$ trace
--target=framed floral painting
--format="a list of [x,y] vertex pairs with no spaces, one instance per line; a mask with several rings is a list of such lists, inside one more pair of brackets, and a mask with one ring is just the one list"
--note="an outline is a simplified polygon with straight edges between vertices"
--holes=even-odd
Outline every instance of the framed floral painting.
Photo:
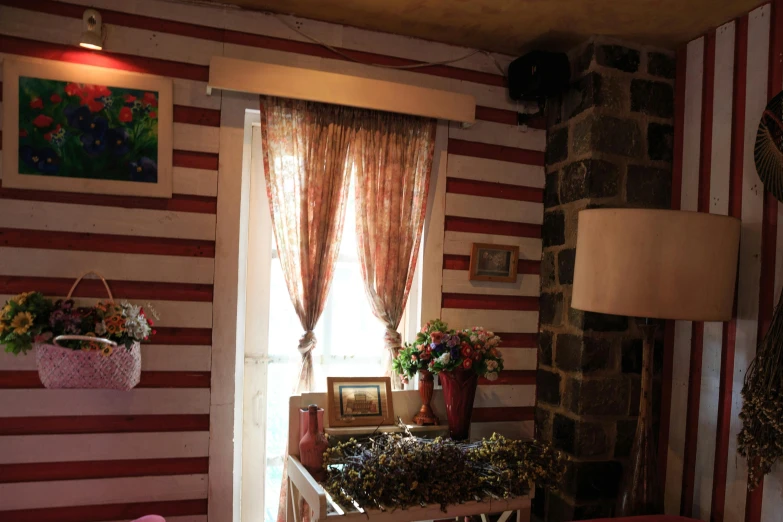
[[57,62],[5,60],[3,68],[3,187],[168,198],[172,192],[172,122],[173,116],[172,81],[160,77],[83,65]]

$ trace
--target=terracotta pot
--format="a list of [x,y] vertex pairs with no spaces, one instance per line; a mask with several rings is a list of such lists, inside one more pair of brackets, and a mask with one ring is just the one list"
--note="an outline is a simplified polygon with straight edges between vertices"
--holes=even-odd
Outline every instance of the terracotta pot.
[[464,440],[468,439],[474,400],[479,376],[472,370],[458,369],[453,371],[440,373],[439,378],[443,389],[446,407],[450,437],[454,440]]
[[302,464],[315,479],[320,482],[326,480],[326,472],[323,467],[323,455],[328,447],[328,443],[325,437],[319,429],[318,420],[318,405],[310,405],[308,408],[309,413],[308,418],[308,431],[300,441],[299,445],[300,461]]
[[414,422],[418,425],[438,425],[438,419],[435,415],[430,405],[433,394],[434,386],[434,378],[431,372],[422,369],[419,373],[419,392],[422,405],[420,411],[414,418]]

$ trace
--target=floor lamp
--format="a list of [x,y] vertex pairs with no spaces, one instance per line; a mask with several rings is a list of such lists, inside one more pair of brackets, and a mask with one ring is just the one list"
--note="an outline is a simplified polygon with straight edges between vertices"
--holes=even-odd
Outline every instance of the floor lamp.
[[638,422],[629,463],[621,484],[616,516],[625,516],[663,513],[663,503],[656,463],[657,455],[652,428],[652,354],[657,323],[648,319],[668,319],[698,321],[725,321],[731,319],[735,284],[740,230],[740,222],[737,218],[693,212],[643,209],[592,209],[579,212],[574,278],[571,305],[578,310],[637,317],[644,335],[641,395]]

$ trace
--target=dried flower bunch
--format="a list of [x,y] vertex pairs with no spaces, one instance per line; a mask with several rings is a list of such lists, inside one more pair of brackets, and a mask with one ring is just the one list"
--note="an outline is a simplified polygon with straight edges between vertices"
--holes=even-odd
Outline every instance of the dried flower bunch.
[[406,344],[393,362],[393,370],[402,376],[404,383],[420,371],[427,370],[435,374],[453,371],[459,369],[470,370],[491,381],[496,380],[503,367],[503,359],[498,349],[501,339],[492,332],[479,327],[457,331],[450,329],[447,324],[439,319],[435,319],[426,323],[418,334],[415,344]]
[[[73,300],[60,300],[53,302],[38,291],[20,294],[9,300],[0,312],[0,344],[4,344],[6,351],[14,354],[25,353],[31,349],[35,343],[49,343],[58,335],[82,335],[107,339],[129,349],[134,343],[148,340],[154,333],[152,319],[148,318],[145,311],[142,307],[126,302],[118,304],[108,301],[101,301],[93,307],[76,307]],[[61,346],[76,350],[98,350],[104,355],[110,355],[113,349],[110,345],[79,341],[62,341]],[[149,313],[157,319],[156,312],[149,307]]]
[[527,494],[533,484],[547,488],[557,488],[565,469],[566,457],[550,445],[533,440],[527,441],[511,440],[494,433],[491,438],[472,443],[457,442],[444,438],[426,439],[413,436],[407,431],[401,434],[381,433],[359,441],[352,439],[330,448],[324,455],[324,466],[329,473],[324,487],[338,503],[349,505],[355,501],[361,508],[385,510],[438,503],[444,512],[448,505],[491,498],[511,498]]
[[755,358],[749,366],[742,389],[743,405],[740,415],[743,425],[742,429],[738,435],[738,453],[747,459],[749,471],[748,487],[751,491],[757,487],[764,475],[769,474],[773,466],[783,454],[783,397],[780,393],[783,389],[783,306],[779,303],[775,310],[773,320],[765,337],[759,345]]

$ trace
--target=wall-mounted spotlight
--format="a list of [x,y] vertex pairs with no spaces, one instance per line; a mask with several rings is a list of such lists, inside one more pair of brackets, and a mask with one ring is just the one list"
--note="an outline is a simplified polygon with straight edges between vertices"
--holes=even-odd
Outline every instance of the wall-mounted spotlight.
[[80,41],[80,46],[86,48],[94,50],[101,50],[103,46],[103,32],[102,21],[100,13],[93,9],[86,9],[83,15],[83,30]]

